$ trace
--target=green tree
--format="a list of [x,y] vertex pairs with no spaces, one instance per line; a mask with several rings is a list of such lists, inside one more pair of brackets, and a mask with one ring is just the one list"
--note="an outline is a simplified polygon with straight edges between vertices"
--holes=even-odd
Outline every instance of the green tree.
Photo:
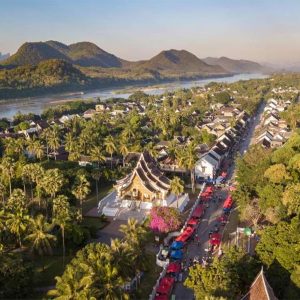
[[116,145],[114,139],[114,138],[110,135],[106,137],[104,143],[106,151],[106,152],[110,154],[111,162],[111,170],[112,168],[112,156],[113,154],[116,150]]
[[184,189],[184,183],[180,178],[175,176],[171,181],[170,184],[172,194],[173,192],[176,196],[177,206],[178,209],[178,199],[179,195],[183,193]]
[[58,225],[60,226],[62,238],[63,258],[63,264],[64,266],[65,258],[65,229],[68,223],[69,224],[72,220],[72,214],[69,202],[67,197],[62,195],[61,195],[54,199],[53,200],[53,210],[52,214],[53,222]]
[[41,256],[46,255],[52,255],[53,251],[52,250],[52,246],[56,239],[55,235],[51,234],[50,232],[53,226],[46,222],[45,218],[43,215],[39,214],[35,219],[31,219],[30,226],[29,225],[30,231],[31,233],[26,236],[25,241],[29,241],[31,249],[32,252],[36,252],[37,254]]
[[90,192],[90,184],[85,175],[81,174],[76,176],[75,185],[73,186],[72,193],[80,202],[81,210],[81,215],[82,213],[82,204],[84,199],[86,199],[86,198]]
[[3,157],[0,166],[0,170],[3,177],[8,179],[9,187],[9,192],[11,196],[12,190],[12,179],[14,178],[15,174],[16,166],[15,162],[12,158],[8,157]]

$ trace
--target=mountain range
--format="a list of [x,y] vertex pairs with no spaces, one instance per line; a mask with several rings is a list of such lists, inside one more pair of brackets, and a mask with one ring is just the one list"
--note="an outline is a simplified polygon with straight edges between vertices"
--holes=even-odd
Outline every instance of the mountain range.
[[216,58],[212,57],[208,57],[202,60],[207,63],[207,64],[220,66],[226,70],[233,73],[255,73],[264,72],[266,68],[258,63],[252,61],[240,59],[241,60],[236,60],[225,57]]
[[2,54],[0,51],[0,61],[7,59],[10,55],[9,53],[5,54]]
[[[186,50],[177,50],[173,49],[163,51],[148,60],[136,61],[128,61],[108,52],[89,42],[81,42],[67,45],[57,41],[47,41],[45,42],[28,42],[23,44],[15,54],[0,62],[0,99],[1,97],[1,89],[6,91],[5,93],[6,97],[10,95],[7,91],[12,91],[12,95],[22,93],[27,90],[25,94],[28,95],[28,91],[33,94],[37,91],[50,91],[59,82],[64,82],[64,88],[67,89],[69,77],[75,78],[69,75],[74,71],[80,88],[101,87],[114,84],[122,84],[148,82],[156,82],[168,80],[187,79],[195,79],[213,77],[230,76],[237,73],[255,73],[264,71],[264,67],[255,62],[244,60],[234,60],[226,57],[201,59]],[[19,78],[21,87],[18,92],[14,90],[18,87],[18,81],[13,81],[12,70],[15,77]],[[65,67],[69,70],[66,72],[56,69]],[[81,78],[85,78],[84,82],[90,84],[79,84]],[[74,88],[74,84],[70,81],[70,87]],[[64,61],[66,64],[61,64],[56,61]],[[60,74],[64,74],[64,78],[59,78]],[[47,68],[47,71],[43,72],[43,68]],[[51,82],[51,84],[45,84],[45,82]],[[24,85],[25,81],[29,86]],[[51,69],[53,77],[51,79]],[[40,78],[44,76],[48,78]]]

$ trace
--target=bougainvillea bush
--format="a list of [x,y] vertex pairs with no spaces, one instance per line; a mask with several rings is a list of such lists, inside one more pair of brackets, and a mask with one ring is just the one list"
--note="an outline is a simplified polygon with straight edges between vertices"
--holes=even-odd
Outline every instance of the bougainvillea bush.
[[153,207],[150,212],[150,221],[149,225],[152,230],[156,232],[165,233],[178,230],[180,228],[181,222],[180,214],[177,208],[166,207],[156,206],[158,207]]

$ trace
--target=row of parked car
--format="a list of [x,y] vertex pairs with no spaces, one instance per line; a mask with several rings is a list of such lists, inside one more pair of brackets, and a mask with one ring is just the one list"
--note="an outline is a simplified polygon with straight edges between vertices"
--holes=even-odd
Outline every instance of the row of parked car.
[[155,300],[165,300],[169,299],[176,281],[182,281],[182,262],[184,255],[184,249],[190,240],[194,238],[196,231],[198,225],[201,219],[205,212],[206,205],[212,198],[213,191],[214,187],[209,185],[199,196],[199,204],[195,208],[191,216],[188,220],[184,229],[179,236],[174,239],[169,246],[164,247],[160,252],[159,259],[162,260],[170,260],[166,270],[166,275],[160,280],[158,288],[156,289],[156,293]]

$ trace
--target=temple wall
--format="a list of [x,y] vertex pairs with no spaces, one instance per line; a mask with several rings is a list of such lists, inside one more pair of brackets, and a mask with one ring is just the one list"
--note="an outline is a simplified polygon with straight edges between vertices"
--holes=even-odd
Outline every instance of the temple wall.
[[[140,178],[136,175],[135,176],[133,179],[131,184],[126,188],[122,190],[122,197],[123,199],[124,195],[131,195],[134,189],[137,189],[135,190],[139,191],[139,197],[137,198],[132,198],[134,199],[142,201],[152,201],[153,197],[157,198],[155,195],[155,193],[151,193],[147,188],[145,188]],[[145,198],[144,200],[144,194],[147,194],[151,197],[149,198]]]

